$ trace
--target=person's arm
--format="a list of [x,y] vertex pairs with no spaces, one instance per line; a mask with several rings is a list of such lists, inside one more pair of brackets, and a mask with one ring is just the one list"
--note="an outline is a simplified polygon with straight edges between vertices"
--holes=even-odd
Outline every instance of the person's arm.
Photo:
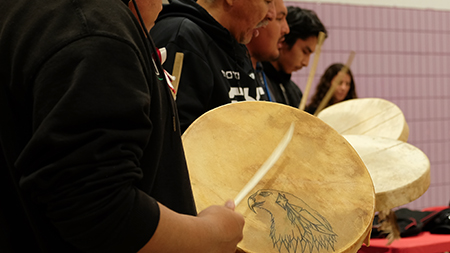
[[[167,248],[175,252],[186,252],[187,243],[200,253],[206,244],[211,243],[209,249],[226,245],[236,245],[242,235],[243,220],[240,215],[224,207],[210,207],[197,217],[181,215],[159,206],[156,200],[137,188],[144,172],[138,165],[153,129],[149,116],[150,110],[149,104],[151,97],[141,69],[144,67],[133,49],[126,43],[99,35],[75,41],[57,52],[40,69],[33,88],[33,135],[16,163],[23,176],[20,187],[42,207],[42,211],[58,232],[63,240],[86,252],[136,252],[150,240],[153,252],[165,252],[159,249]],[[148,168],[146,173],[153,173]]]
[[198,253],[202,252],[209,253],[234,253],[238,243],[242,240],[243,236],[242,232],[244,224],[244,220],[242,215],[234,211],[234,201],[227,201],[226,206],[211,206],[199,213],[198,216],[189,216],[176,213],[160,204],[160,220],[157,228],[153,236],[149,241],[138,253],[154,252],[163,253],[176,253],[180,252],[187,253]]

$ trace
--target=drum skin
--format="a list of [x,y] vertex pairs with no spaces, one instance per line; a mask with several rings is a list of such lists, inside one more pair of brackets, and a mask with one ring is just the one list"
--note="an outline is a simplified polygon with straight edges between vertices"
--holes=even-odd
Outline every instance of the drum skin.
[[332,127],[342,135],[365,135],[382,137],[404,141],[408,141],[409,132],[409,128],[402,111],[394,104],[387,100],[379,98],[362,98],[358,99],[352,99],[341,102],[328,107],[323,110],[316,116]]
[[292,122],[295,124],[294,135],[283,153],[271,169],[235,209],[245,217],[244,238],[239,245],[240,251],[262,253],[277,252],[281,253],[310,252],[356,252],[370,236],[375,205],[375,191],[369,172],[360,157],[343,136],[314,116],[296,108],[277,103],[256,101],[229,104],[216,108],[199,117],[186,131],[182,137],[194,195],[198,212],[211,205],[223,205],[226,200],[233,199],[241,190],[270,155],[283,137]]
[[388,210],[409,203],[423,195],[430,185],[430,162],[426,155],[418,148],[410,144],[400,141],[381,137],[358,135],[343,135],[346,138],[359,154],[370,173],[374,184],[376,196],[376,211]]

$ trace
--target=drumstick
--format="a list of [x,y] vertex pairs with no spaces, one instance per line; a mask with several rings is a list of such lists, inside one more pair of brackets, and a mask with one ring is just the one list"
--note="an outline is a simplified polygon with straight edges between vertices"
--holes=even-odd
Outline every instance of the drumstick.
[[300,103],[299,108],[300,110],[304,110],[305,108],[308,96],[316,70],[319,58],[321,52],[321,48],[325,38],[325,33],[321,32],[319,32],[318,40],[318,44],[316,48],[316,51],[312,67],[310,71],[305,90]]
[[338,74],[337,78],[333,81],[330,87],[325,96],[319,105],[314,114],[316,117],[320,111],[325,108],[329,101],[332,97],[337,86],[338,86],[342,79],[343,75],[347,73],[355,55],[355,51],[351,51],[347,62]]
[[284,151],[287,146],[292,138],[293,134],[294,127],[294,123],[291,123],[290,127],[278,145],[267,160],[263,164],[236,197],[235,200],[236,207],[246,195],[255,187],[265,174],[266,174],[279,158]]
[[181,75],[182,67],[184,56],[184,54],[180,52],[177,52],[175,56],[175,58],[173,70],[172,74],[175,78],[175,80],[173,80],[172,84],[175,91],[173,95],[175,100],[178,88],[179,82]]

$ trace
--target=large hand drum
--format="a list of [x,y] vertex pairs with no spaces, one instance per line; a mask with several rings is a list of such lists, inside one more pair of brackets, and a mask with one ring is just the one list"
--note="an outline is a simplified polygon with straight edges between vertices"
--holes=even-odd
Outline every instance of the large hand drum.
[[381,137],[358,135],[343,135],[352,145],[361,157],[369,171],[373,180],[376,196],[376,211],[388,210],[411,202],[425,193],[430,184],[430,163],[427,157],[421,150],[410,144],[400,141]]
[[377,136],[394,139],[396,140],[407,141],[409,134],[409,129],[403,113],[396,105],[389,101],[378,98],[363,98],[359,99],[353,99],[341,102],[328,107],[321,111],[317,116],[332,127],[341,134],[346,135],[362,135]]
[[375,204],[375,194],[372,180],[368,171],[360,157],[343,136],[315,117],[298,109],[277,103],[263,102],[239,102],[214,109],[199,117],[182,136],[195,199],[199,211],[211,205],[223,205],[225,201],[236,196],[270,155],[293,121],[295,125],[294,135],[284,152],[272,168],[235,209],[245,216],[244,239],[238,246],[242,251],[261,253],[277,252],[281,253],[343,252],[356,252],[368,237],[371,230]]

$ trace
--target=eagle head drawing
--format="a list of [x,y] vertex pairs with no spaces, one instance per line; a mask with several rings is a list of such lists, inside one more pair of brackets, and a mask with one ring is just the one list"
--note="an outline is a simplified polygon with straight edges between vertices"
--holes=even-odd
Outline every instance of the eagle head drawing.
[[258,209],[270,213],[270,231],[269,235],[275,248],[280,252],[284,252],[295,253],[299,252],[303,253],[307,252],[312,253],[314,252],[335,251],[334,246],[337,240],[337,234],[334,233],[332,228],[328,221],[316,211],[309,207],[305,202],[291,194],[274,190],[259,190],[248,198],[248,206],[256,214]]

